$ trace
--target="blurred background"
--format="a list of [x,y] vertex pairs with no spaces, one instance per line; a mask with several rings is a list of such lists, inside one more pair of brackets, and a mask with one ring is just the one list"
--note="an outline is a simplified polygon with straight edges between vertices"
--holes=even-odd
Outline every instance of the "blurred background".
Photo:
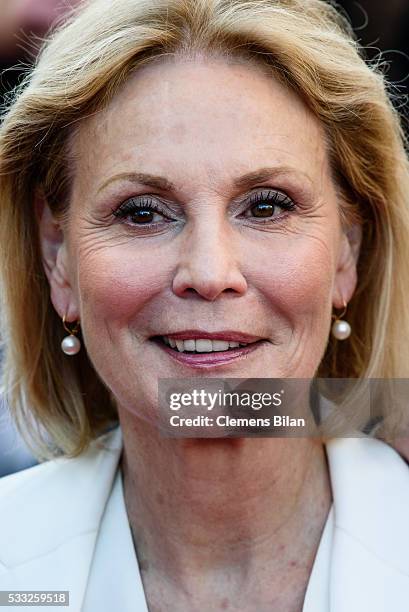
[[[361,44],[367,47],[366,56],[369,61],[376,60],[382,51],[382,68],[393,87],[395,101],[404,117],[404,125],[406,130],[408,113],[405,103],[409,82],[409,0],[343,0],[339,0],[338,6],[348,17]],[[7,99],[7,95],[20,81],[24,72],[34,60],[42,40],[55,26],[63,21],[82,0],[0,0],[0,104],[4,104]],[[5,402],[0,399],[0,476],[17,471],[34,464],[35,460],[29,453],[13,427]]]

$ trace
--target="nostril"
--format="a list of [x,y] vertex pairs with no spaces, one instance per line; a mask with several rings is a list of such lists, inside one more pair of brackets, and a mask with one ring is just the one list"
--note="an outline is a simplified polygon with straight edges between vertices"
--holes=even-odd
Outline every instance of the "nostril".
[[180,297],[186,297],[199,296],[204,299],[210,301],[214,301],[219,295],[228,294],[244,295],[247,290],[247,281],[238,267],[234,262],[228,263],[221,260],[215,252],[210,260],[206,257],[200,258],[189,258],[180,264],[172,282],[172,289],[175,294]]
[[221,290],[217,287],[212,286],[201,287],[201,290],[198,290],[192,287],[187,287],[178,293],[179,297],[193,296],[201,299],[205,299],[209,301],[213,301],[223,294],[232,294],[241,295],[234,288],[230,287],[225,288]]

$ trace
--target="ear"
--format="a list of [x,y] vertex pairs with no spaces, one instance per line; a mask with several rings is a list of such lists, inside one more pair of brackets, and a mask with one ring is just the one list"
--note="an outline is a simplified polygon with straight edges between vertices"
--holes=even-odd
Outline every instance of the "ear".
[[344,304],[349,302],[353,295],[357,284],[357,264],[359,256],[362,238],[362,227],[358,224],[354,224],[345,232],[342,235],[336,272],[333,291],[333,306],[336,308],[342,308]]
[[50,285],[50,292],[51,300],[55,309],[61,318],[65,315],[68,323],[79,319],[79,310],[72,286],[69,270],[67,245],[64,237],[64,233],[60,225],[53,215],[43,193],[39,190],[35,196],[34,205],[38,224],[43,266]]

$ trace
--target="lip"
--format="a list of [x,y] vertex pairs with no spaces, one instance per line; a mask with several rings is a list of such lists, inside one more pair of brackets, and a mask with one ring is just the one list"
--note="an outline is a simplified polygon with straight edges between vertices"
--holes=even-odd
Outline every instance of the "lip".
[[[205,368],[221,366],[240,359],[257,350],[268,342],[264,339],[259,339],[244,347],[238,347],[227,351],[223,351],[208,353],[198,353],[198,354],[179,352],[169,347],[157,337],[152,339],[160,348],[176,361],[193,368]],[[185,339],[182,337],[177,337],[170,335],[170,337],[177,339]],[[202,334],[199,338],[205,338]],[[221,339],[219,335],[216,339]],[[215,336],[210,335],[213,339]]]
[[160,336],[165,336],[176,340],[201,339],[220,340],[244,343],[253,343],[261,340],[265,340],[265,338],[250,335],[245,333],[229,330],[223,330],[215,332],[208,332],[201,330],[193,329],[191,330],[186,330],[170,333],[161,334]]

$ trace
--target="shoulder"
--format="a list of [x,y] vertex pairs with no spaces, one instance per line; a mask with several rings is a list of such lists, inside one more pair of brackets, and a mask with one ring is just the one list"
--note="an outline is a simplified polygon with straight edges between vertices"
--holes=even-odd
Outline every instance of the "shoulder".
[[0,518],[8,505],[13,499],[17,501],[20,495],[24,495],[27,502],[29,495],[38,491],[40,496],[44,496],[47,490],[42,487],[58,488],[70,482],[76,476],[85,475],[88,470],[92,470],[94,465],[110,454],[115,457],[122,447],[122,439],[119,426],[101,436],[92,442],[86,452],[74,458],[68,458],[63,456],[52,459],[1,478],[0,479]]
[[118,463],[122,447],[122,436],[119,426],[93,441],[86,452],[75,458],[59,457],[45,462],[0,479],[0,563],[8,567],[13,566],[27,559],[50,550],[81,531],[94,528],[106,501]]

